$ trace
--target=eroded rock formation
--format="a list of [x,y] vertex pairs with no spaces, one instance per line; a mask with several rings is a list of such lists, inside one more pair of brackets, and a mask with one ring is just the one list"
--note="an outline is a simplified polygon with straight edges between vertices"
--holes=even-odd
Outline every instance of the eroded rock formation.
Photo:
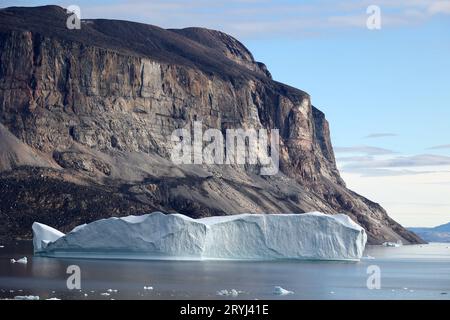
[[[65,231],[76,225],[104,217],[147,213],[151,211],[178,212],[194,217],[247,213],[280,213],[318,211],[329,213],[345,213],[366,228],[370,243],[401,240],[407,243],[420,242],[419,238],[392,220],[380,206],[347,189],[338,172],[330,139],[330,129],[323,113],[312,106],[310,97],[307,93],[272,80],[270,73],[263,64],[255,61],[249,51],[235,39],[221,32],[198,28],[167,30],[153,26],[123,21],[97,20],[83,21],[81,30],[67,30],[65,9],[53,6],[33,8],[10,8],[0,10],[0,146],[2,150],[0,184],[0,234],[4,237],[29,237],[33,220],[46,223]],[[205,128],[263,128],[280,130],[280,174],[268,177],[260,176],[252,166],[175,166],[169,159],[170,135],[174,129],[186,127],[194,120],[202,122]]]

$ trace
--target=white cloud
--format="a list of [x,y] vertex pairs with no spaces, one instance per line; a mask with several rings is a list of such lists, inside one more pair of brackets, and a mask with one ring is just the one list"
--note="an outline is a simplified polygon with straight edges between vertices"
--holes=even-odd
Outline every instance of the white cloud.
[[450,1],[435,1],[428,7],[428,11],[431,15],[440,14],[450,14]]
[[373,133],[368,135],[364,138],[369,139],[379,138],[390,137],[394,137],[398,136],[397,134],[393,133]]
[[437,150],[450,149],[450,144],[445,144],[447,145],[440,145],[434,146],[429,148],[429,150]]
[[334,149],[336,153],[344,153],[372,155],[381,155],[394,154],[395,152],[391,150],[383,148],[371,146],[367,146],[363,145],[362,146],[342,147],[335,147]]
[[367,197],[372,200],[381,204],[387,211],[389,215],[404,226],[434,226],[450,222],[450,188],[443,188],[443,184],[450,182],[450,166],[442,168],[442,172],[438,172],[423,174],[408,174],[391,176],[385,175],[380,176],[364,177],[360,173],[348,172],[343,172],[342,175],[349,188]]

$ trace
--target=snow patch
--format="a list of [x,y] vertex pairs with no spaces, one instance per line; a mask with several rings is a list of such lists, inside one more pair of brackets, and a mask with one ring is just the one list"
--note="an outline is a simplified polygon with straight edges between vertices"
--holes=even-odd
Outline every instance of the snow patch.
[[316,212],[303,214],[246,214],[195,219],[179,214],[165,214],[157,212],[137,217],[113,218],[99,220],[74,229],[66,235],[50,227],[37,223],[33,224],[33,241],[35,254],[46,256],[96,258],[152,259],[197,260],[267,260],[290,259],[325,260],[361,260],[367,239],[367,236],[363,228],[344,215],[328,215]]

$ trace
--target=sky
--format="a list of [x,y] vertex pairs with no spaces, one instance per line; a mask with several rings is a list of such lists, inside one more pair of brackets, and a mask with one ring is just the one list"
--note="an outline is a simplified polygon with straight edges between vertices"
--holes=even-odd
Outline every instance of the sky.
[[[348,187],[382,205],[393,218],[405,226],[434,226],[450,222],[450,1],[422,0],[333,0],[304,1],[284,0],[136,0],[22,1],[1,0],[0,7],[54,4],[63,6],[76,5],[80,6],[82,18],[105,18],[129,20],[152,24],[167,28],[177,28],[195,26],[217,29],[233,35],[251,50],[257,60],[265,63],[275,79],[308,92],[314,105],[324,111],[329,121],[339,169]],[[368,29],[366,22],[373,12],[366,13],[371,4],[380,8],[380,29]]]

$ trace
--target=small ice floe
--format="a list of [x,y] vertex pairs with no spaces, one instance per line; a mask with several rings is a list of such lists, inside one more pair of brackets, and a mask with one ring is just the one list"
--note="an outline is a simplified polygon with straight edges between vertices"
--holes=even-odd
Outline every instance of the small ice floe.
[[292,291],[287,290],[279,286],[275,286],[277,287],[274,287],[274,292],[272,292],[276,295],[284,296],[289,295],[291,295],[295,293]]
[[6,248],[4,247],[6,246],[0,245],[0,249]]
[[85,292],[84,297],[88,297],[88,294],[86,293]]
[[235,289],[228,290],[224,289],[224,290],[217,291],[216,294],[218,296],[225,296],[238,297],[239,295],[240,294],[244,292],[240,291],[239,291]]
[[369,255],[362,258],[364,260],[375,260],[376,258]]
[[49,298],[45,300],[49,301],[59,301],[62,299],[56,298]]
[[110,293],[116,293],[119,291],[115,289],[108,289],[107,292]]
[[382,244],[382,246],[387,247],[393,247],[398,248],[403,246],[402,240],[401,242],[400,240],[396,242],[386,242]]
[[27,264],[28,262],[27,257],[24,257],[18,260],[12,259],[9,261],[13,264]]
[[335,292],[333,291],[330,292],[331,295],[335,295]]
[[110,296],[110,293],[102,293],[99,295],[104,296]]
[[142,289],[149,291],[153,290],[155,289],[151,286],[144,286],[144,288]]
[[40,300],[40,297],[38,296],[34,296],[31,295],[27,296],[16,296],[15,295],[14,300]]

